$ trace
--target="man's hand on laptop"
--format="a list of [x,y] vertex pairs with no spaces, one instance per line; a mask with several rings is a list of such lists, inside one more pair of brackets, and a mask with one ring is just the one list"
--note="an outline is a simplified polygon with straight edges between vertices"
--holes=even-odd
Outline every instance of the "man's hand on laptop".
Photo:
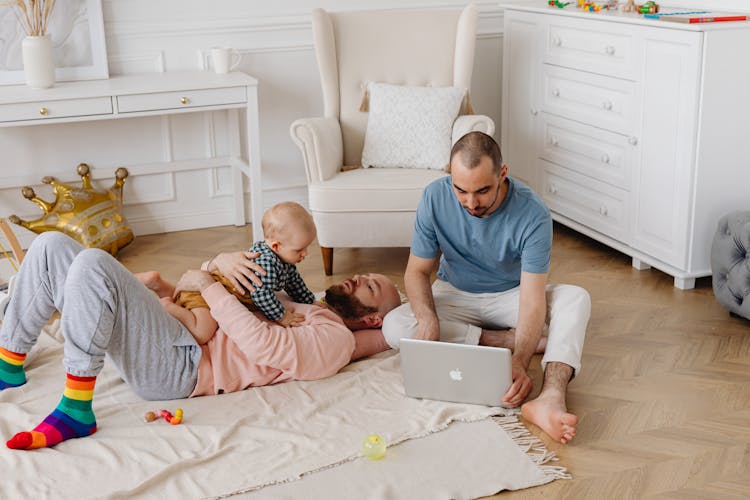
[[524,401],[533,388],[533,384],[531,378],[527,375],[526,370],[522,365],[522,364],[514,359],[512,362],[512,376],[513,382],[503,398],[503,402],[510,407],[517,407]]

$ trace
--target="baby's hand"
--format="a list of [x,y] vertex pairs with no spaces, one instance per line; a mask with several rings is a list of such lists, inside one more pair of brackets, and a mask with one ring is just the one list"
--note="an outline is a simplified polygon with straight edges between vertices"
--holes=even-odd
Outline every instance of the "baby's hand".
[[164,308],[168,308],[169,306],[170,305],[174,305],[175,303],[173,298],[168,296],[164,297],[159,298],[161,304]]
[[285,327],[289,327],[300,326],[305,319],[304,315],[295,312],[291,309],[287,309],[284,314],[281,318],[277,320],[277,323]]

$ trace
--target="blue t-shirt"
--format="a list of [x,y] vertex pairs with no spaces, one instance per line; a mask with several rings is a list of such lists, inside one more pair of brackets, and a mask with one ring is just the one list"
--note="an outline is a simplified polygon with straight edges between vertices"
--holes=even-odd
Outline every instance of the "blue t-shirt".
[[519,181],[508,177],[509,187],[505,197],[498,208],[487,217],[479,218],[471,215],[461,206],[454,193],[450,175],[431,182],[424,190],[417,212],[411,253],[418,257],[429,259],[434,258],[442,251],[438,277],[461,290],[474,293],[501,292],[519,286],[521,271],[539,274],[548,272],[552,245],[552,221],[549,210],[538,196],[528,187]]

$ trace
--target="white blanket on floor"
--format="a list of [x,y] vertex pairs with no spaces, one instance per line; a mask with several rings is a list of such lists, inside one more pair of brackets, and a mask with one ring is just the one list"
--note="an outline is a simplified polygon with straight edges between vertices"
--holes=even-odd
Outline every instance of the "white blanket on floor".
[[[343,464],[367,477],[369,471],[396,466],[398,457],[409,459],[409,446],[391,448],[383,461],[363,469],[357,463],[374,464],[361,457],[360,444],[367,434],[378,433],[392,446],[412,438],[426,436],[447,428],[451,422],[475,422],[506,413],[506,409],[411,399],[404,396],[398,356],[390,352],[350,365],[333,378],[313,382],[292,382],[225,395],[167,402],[144,402],[128,389],[109,362],[98,378],[93,405],[99,429],[92,437],[67,441],[53,448],[25,452],[0,448],[0,462],[4,467],[0,496],[7,498],[50,498],[199,497],[214,497],[243,492],[263,493],[262,487],[292,481],[310,473]],[[31,352],[26,364],[28,384],[0,392],[0,435],[5,441],[16,432],[33,428],[58,403],[64,384],[61,345],[44,334],[38,346]],[[505,460],[523,463],[526,475],[500,463],[493,464],[499,475],[507,468],[509,478],[486,486],[515,489],[546,483],[565,474],[559,467],[540,465],[551,457],[540,449],[530,450],[534,441],[512,415],[499,422],[510,431],[509,445],[502,446]],[[473,456],[466,450],[442,450],[442,446],[454,447],[457,441],[436,442],[427,455],[417,450],[418,460],[428,464],[453,460],[498,461],[493,454],[475,447]],[[184,422],[174,427],[161,420],[146,424],[142,418],[148,410],[166,409],[174,412],[178,406],[184,408]],[[434,492],[441,496],[464,486],[466,479],[457,467],[455,481],[440,473],[453,487]],[[321,487],[332,488],[327,498],[339,497],[335,481]],[[398,484],[385,485],[386,491],[399,491]]]

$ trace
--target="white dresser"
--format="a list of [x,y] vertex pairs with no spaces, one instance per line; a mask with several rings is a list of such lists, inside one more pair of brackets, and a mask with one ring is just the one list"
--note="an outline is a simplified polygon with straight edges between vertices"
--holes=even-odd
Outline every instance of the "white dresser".
[[655,267],[673,276],[676,288],[694,288],[695,278],[710,275],[710,248],[718,219],[727,212],[750,207],[750,23],[709,23],[694,25],[644,19],[636,14],[584,12],[570,5],[563,10],[538,3],[505,5],[501,148],[510,173],[535,189],[549,206],[555,220],[631,256],[636,269]]

